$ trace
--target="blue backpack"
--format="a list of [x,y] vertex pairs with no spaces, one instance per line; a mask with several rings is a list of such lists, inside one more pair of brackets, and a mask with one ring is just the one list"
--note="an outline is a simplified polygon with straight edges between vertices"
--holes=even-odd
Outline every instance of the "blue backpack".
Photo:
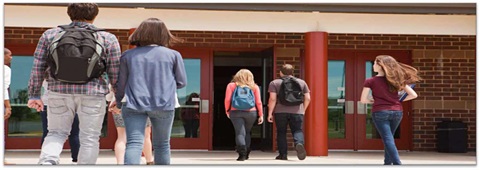
[[232,95],[231,107],[233,107],[238,110],[249,110],[255,106],[255,100],[253,92],[250,88],[246,86],[244,87],[237,86],[234,91]]

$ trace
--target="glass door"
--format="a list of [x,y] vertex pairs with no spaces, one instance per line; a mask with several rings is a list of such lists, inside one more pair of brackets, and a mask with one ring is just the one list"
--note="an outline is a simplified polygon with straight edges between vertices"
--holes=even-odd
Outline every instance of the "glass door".
[[211,138],[210,129],[211,129],[209,121],[211,118],[211,105],[210,82],[211,74],[210,70],[211,60],[211,53],[209,50],[195,49],[177,49],[181,54],[183,58],[187,76],[187,86],[177,90],[177,95],[180,105],[175,111],[175,116],[171,136],[171,148],[176,149],[209,149],[209,139]]
[[354,118],[354,95],[353,91],[354,87],[350,85],[354,82],[353,74],[354,69],[353,64],[354,58],[350,57],[351,53],[343,51],[329,51],[328,70],[328,135],[329,139],[328,143],[330,149],[350,149],[354,147],[354,130],[355,125]]

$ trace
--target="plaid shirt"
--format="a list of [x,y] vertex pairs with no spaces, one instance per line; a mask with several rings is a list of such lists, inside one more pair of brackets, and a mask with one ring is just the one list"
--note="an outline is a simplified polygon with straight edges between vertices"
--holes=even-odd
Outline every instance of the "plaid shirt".
[[[54,79],[48,74],[46,74],[48,66],[46,60],[48,56],[48,47],[55,37],[62,29],[58,27],[45,31],[39,40],[34,55],[34,62],[29,83],[29,99],[40,99],[42,83],[45,78],[48,82],[48,90],[55,92],[69,94],[103,95],[105,95],[109,93],[108,85],[105,74],[98,78],[93,79],[89,82],[84,84],[74,84],[61,82]],[[104,31],[99,31],[97,34],[100,40],[104,42],[107,61],[107,68],[106,73],[111,84],[116,84],[117,81],[120,63],[121,51],[119,43],[115,35]],[[69,24],[84,27],[97,28],[93,25],[85,22],[75,22],[75,21]]]

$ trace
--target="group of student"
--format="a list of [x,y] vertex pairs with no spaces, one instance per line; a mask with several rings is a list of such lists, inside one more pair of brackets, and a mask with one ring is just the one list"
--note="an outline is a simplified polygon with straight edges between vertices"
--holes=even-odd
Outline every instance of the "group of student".
[[[34,62],[29,83],[29,97],[28,106],[40,112],[49,110],[43,114],[48,123],[44,127],[45,135],[38,164],[47,165],[59,165],[59,157],[67,137],[77,132],[79,137],[79,149],[75,152],[72,144],[72,154],[78,151],[78,157],[71,157],[79,164],[96,164],[99,151],[99,141],[103,120],[107,109],[115,114],[115,121],[119,138],[126,139],[126,143],[120,140],[115,146],[116,151],[125,146],[125,152],[116,153],[118,164],[140,164],[143,150],[152,150],[148,145],[151,127],[153,149],[153,158],[147,158],[147,164],[164,165],[170,164],[170,136],[178,100],[176,94],[176,90],[185,87],[187,83],[185,68],[181,54],[169,47],[180,40],[173,36],[162,21],[156,18],[149,18],[143,21],[128,39],[129,44],[136,47],[121,53],[119,43],[115,35],[95,27],[93,22],[99,11],[96,3],[73,3],[68,5],[67,13],[72,21],[69,25],[46,30],[41,36],[34,54]],[[373,68],[379,74],[366,80],[361,98],[363,103],[373,103],[373,116],[374,122],[385,144],[385,164],[401,164],[393,139],[393,135],[398,126],[402,116],[402,107],[398,92],[403,90],[409,95],[404,101],[416,98],[417,94],[408,84],[419,81],[417,70],[412,67],[399,63],[392,56],[382,55],[376,58]],[[290,127],[298,160],[304,160],[307,155],[302,127],[305,112],[310,102],[310,89],[305,81],[294,76],[294,67],[289,64],[283,64],[279,72],[280,78],[270,82],[268,89],[269,94],[267,122],[275,122],[277,132],[278,160],[288,160],[287,125]],[[241,69],[233,77],[232,81],[226,86],[225,111],[234,126],[236,147],[239,162],[250,159],[251,129],[255,123],[262,124],[264,119],[259,87],[255,84],[253,75],[248,69]],[[48,87],[48,101],[40,98],[43,81]],[[74,73],[64,71],[73,63],[79,69]],[[114,97],[109,97],[111,101],[107,107],[104,96],[109,93],[113,93]],[[81,37],[81,45],[68,45],[77,41]],[[94,44],[89,47],[82,47],[86,44]],[[6,111],[11,107],[5,104]],[[81,68],[82,64],[89,68]],[[78,127],[72,126],[78,122]]]

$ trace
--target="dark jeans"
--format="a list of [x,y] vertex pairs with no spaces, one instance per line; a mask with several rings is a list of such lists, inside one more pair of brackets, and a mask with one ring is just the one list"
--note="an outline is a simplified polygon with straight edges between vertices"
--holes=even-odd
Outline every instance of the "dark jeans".
[[[69,142],[71,149],[71,154],[72,160],[73,162],[77,162],[80,145],[79,138],[79,124],[78,115],[76,114],[73,122],[71,131],[69,136],[68,137]],[[41,112],[40,113],[42,121],[42,123],[43,133],[41,141],[41,145],[43,145],[44,140],[48,133],[48,129],[47,110],[47,106],[45,106],[43,111]]]
[[185,119],[183,120],[183,124],[185,131],[185,138],[196,138],[198,137],[199,119]]
[[235,137],[236,145],[240,146],[244,145],[248,148],[250,147],[251,141],[251,130],[257,118],[257,112],[255,111],[251,112],[247,111],[240,111],[234,110],[230,112],[230,120],[231,120],[235,130],[235,134],[236,138]]
[[385,153],[384,156],[384,165],[401,165],[401,163],[394,139],[394,135],[396,130],[400,124],[402,119],[403,113],[402,111],[388,110],[384,110],[375,112],[371,115],[375,126],[378,132],[381,136],[384,146]]
[[300,143],[304,145],[304,136],[302,128],[303,126],[303,122],[304,116],[303,114],[285,113],[274,113],[274,117],[277,130],[277,143],[280,156],[281,155],[287,155],[287,150],[288,148],[287,143],[287,139],[286,135],[287,131],[287,123],[289,126],[294,139],[294,143],[295,145]]

